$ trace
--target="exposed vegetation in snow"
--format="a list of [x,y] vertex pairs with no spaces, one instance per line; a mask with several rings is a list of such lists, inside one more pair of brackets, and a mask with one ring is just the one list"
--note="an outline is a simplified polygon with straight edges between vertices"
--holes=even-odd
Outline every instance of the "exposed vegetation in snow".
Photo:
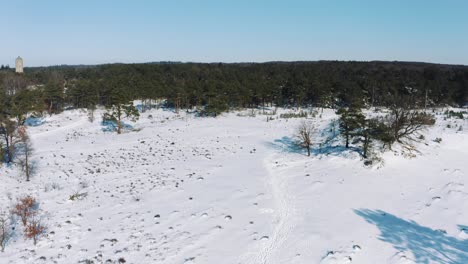
[[[6,248],[0,255],[2,263],[422,263],[464,263],[468,261],[467,165],[465,160],[468,155],[467,119],[460,118],[461,109],[437,109],[429,112],[435,117],[435,125],[425,127],[411,141],[411,146],[396,141],[391,148],[383,148],[380,140],[374,139],[372,151],[380,161],[366,166],[362,153],[362,136],[349,141],[348,149],[339,123],[340,116],[330,109],[259,109],[232,112],[204,119],[182,111],[178,114],[162,109],[150,109],[142,113],[139,120],[128,120],[121,134],[103,131],[103,125],[99,117],[90,122],[86,111],[72,110],[43,118],[27,129],[33,151],[28,160],[35,166],[29,182],[17,163],[4,164],[0,169],[0,244]],[[310,158],[304,136],[298,146],[298,126],[310,133]],[[383,117],[392,111],[363,111],[366,118]],[[292,113],[303,115],[297,118],[280,118]],[[96,109],[96,118],[105,113],[105,109]]]

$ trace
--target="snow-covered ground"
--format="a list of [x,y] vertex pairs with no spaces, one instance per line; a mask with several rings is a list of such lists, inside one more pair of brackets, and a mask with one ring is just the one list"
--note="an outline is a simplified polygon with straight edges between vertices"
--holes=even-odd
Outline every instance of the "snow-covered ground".
[[[0,209],[9,210],[20,196],[30,194],[37,198],[49,231],[36,245],[23,238],[20,224],[14,238],[0,255],[0,263],[149,263],[238,263],[255,264],[304,263],[461,263],[468,263],[468,120],[445,119],[439,114],[437,124],[424,132],[425,140],[415,145],[420,152],[413,157],[398,147],[382,155],[383,163],[370,168],[365,166],[357,153],[342,148],[316,145],[310,158],[292,145],[293,134],[301,119],[276,119],[266,123],[267,116],[247,117],[232,113],[215,118],[202,118],[160,110],[146,111],[133,126],[137,130],[120,135],[103,131],[100,120],[90,123],[85,112],[74,110],[46,118],[41,125],[28,128],[35,149],[33,159],[36,163],[36,173],[30,182],[25,182],[15,166],[0,167]],[[317,130],[314,138],[318,141],[330,136],[330,123],[337,118],[332,110],[325,110],[321,117],[311,118]],[[85,198],[72,201],[70,195],[86,192]],[[434,142],[434,138],[443,138],[440,143]]]

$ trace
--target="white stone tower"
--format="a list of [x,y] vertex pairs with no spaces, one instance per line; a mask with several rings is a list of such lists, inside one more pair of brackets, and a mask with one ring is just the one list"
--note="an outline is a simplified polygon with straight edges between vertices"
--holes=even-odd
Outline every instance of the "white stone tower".
[[16,64],[15,62],[16,68],[16,73],[23,73],[23,60],[22,58],[18,56],[16,59]]

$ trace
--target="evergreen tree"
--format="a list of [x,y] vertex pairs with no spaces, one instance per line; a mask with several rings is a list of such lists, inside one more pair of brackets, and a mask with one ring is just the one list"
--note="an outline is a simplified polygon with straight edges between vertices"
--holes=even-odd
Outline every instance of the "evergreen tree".
[[2,134],[5,144],[6,163],[12,163],[15,152],[16,136],[17,123],[8,117],[4,116],[0,118],[0,134]]
[[97,85],[92,82],[88,80],[77,80],[72,84],[71,84],[66,93],[67,97],[67,101],[77,108],[89,108],[94,106],[98,104],[99,95],[98,92]]
[[122,131],[122,125],[123,125],[122,121],[124,118],[128,118],[133,121],[136,121],[139,117],[139,113],[136,107],[134,106],[133,101],[126,91],[122,88],[117,88],[112,90],[109,102],[108,108],[108,112],[104,114],[103,119],[115,122],[116,126],[116,130],[119,135]]
[[372,146],[372,142],[374,139],[378,139],[379,135],[378,124],[379,124],[377,119],[366,119],[362,121],[362,126],[359,132],[359,136],[363,137],[361,138],[362,143],[362,155],[364,158],[368,158],[368,155],[370,150]]
[[50,76],[48,82],[45,86],[43,93],[43,97],[45,102],[47,106],[47,110],[49,114],[62,112],[64,105],[64,84],[65,82],[62,76],[58,72],[53,72]]
[[349,143],[351,139],[359,135],[359,130],[362,128],[365,118],[361,111],[361,108],[357,105],[353,105],[348,108],[341,108],[336,112],[341,116],[339,120],[339,128],[341,133],[345,140],[345,147],[349,149]]
[[27,90],[23,90],[11,97],[9,113],[9,116],[16,119],[18,126],[23,125],[29,112],[41,112],[43,109],[43,103],[40,99],[40,94],[36,92]]
[[219,97],[214,97],[216,98],[210,98],[209,102],[208,103],[205,107],[204,111],[204,115],[208,116],[212,116],[216,117],[217,116],[223,112],[227,111],[229,108],[227,104],[223,99]]

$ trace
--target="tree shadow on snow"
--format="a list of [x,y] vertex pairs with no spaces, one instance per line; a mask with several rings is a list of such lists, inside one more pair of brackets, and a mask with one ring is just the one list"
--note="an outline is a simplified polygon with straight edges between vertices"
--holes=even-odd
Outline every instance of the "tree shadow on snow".
[[[103,120],[101,123],[102,127],[103,125],[102,131],[105,132],[113,132],[117,131],[117,122],[110,120]],[[123,122],[121,122],[121,130],[124,131],[129,131],[133,129],[133,126],[130,125]]]
[[351,146],[348,148],[345,147],[340,145],[326,145],[320,146],[316,147],[315,147],[311,149],[311,151],[314,155],[318,155],[320,154],[325,155],[342,156],[346,156],[351,153],[356,153],[361,154],[361,150],[359,148]]
[[284,136],[283,138],[277,139],[272,142],[266,142],[266,145],[278,151],[292,153],[299,153],[297,154],[305,153],[305,149],[302,148],[297,145],[295,140],[294,139],[290,137]]
[[[391,243],[396,250],[405,252],[412,251],[415,263],[430,263],[453,264],[464,264],[468,263],[468,240],[461,240],[447,235],[445,231],[441,230],[434,230],[430,228],[422,226],[413,221],[405,220],[386,212],[379,210],[359,209],[361,210],[354,210],[356,214],[364,218],[367,222],[375,225],[379,228],[381,233],[379,239],[387,243]],[[468,230],[467,226],[459,226],[460,231]]]
[[34,127],[39,126],[45,123],[45,122],[42,118],[34,117],[27,117],[25,120],[24,125],[27,126]]
[[[349,153],[356,152],[360,154],[360,149],[355,147],[344,148],[346,147],[339,145],[320,144],[322,145],[316,144],[312,146],[311,151],[311,155],[326,155],[343,156],[347,155],[344,153]],[[306,155],[307,153],[306,149],[302,148],[298,146],[296,140],[290,137],[284,136],[283,138],[277,139],[272,142],[266,142],[266,145],[278,151],[290,153],[302,154]]]

